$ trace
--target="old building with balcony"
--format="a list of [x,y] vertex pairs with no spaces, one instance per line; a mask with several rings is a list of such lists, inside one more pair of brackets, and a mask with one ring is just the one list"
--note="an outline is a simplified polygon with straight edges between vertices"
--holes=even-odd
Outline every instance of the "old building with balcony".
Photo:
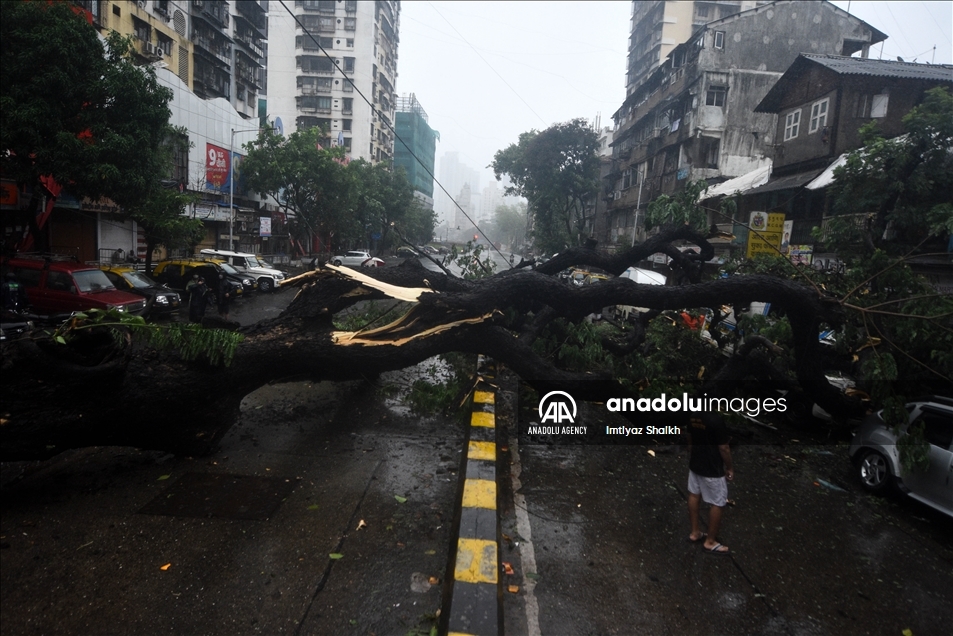
[[745,174],[766,163],[775,140],[777,117],[774,113],[755,112],[755,108],[802,51],[848,56],[858,52],[865,58],[870,46],[887,38],[885,34],[828,2],[797,2],[777,0],[699,26],[688,41],[673,48],[667,59],[630,93],[613,117],[617,129],[613,139],[613,167],[605,181],[605,189],[612,199],[608,206],[608,226],[629,228],[618,236],[637,237],[647,204],[661,194],[673,194],[690,181],[704,180],[715,183]]

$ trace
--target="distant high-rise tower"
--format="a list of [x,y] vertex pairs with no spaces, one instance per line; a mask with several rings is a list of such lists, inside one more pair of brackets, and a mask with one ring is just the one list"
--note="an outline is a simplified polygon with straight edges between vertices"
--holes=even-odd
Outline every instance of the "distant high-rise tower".
[[428,203],[430,208],[433,208],[434,186],[433,182],[436,142],[440,135],[429,126],[427,115],[414,94],[401,96],[397,101],[396,116],[396,130],[399,140],[395,140],[394,166],[403,168],[418,197]]
[[471,210],[471,189],[469,183],[465,183],[461,189],[459,195],[456,200],[457,205],[455,210],[454,221],[455,228],[459,228],[458,235],[462,237],[469,238],[472,234],[474,230],[474,225],[470,219],[475,220]]
[[650,72],[659,66],[676,46],[688,40],[696,27],[732,14],[764,4],[770,0],[702,1],[661,0],[649,1],[633,0],[631,17],[626,86],[628,95],[643,82]]
[[[293,3],[293,17],[280,3],[272,3],[269,18],[268,74],[269,116],[281,119],[285,135],[298,129],[319,126],[326,131],[325,142],[329,145],[343,144],[352,158],[363,158],[372,162],[392,161],[394,151],[393,135],[397,52],[399,37],[400,2],[395,0],[356,1],[300,0]],[[362,98],[361,94],[371,101],[373,107]]]
[[[453,193],[460,193],[464,184],[469,185],[468,194],[479,190],[479,172],[460,161],[459,152],[446,152],[441,157],[438,177],[441,185],[446,189],[446,193],[439,189],[435,193],[436,206],[435,210],[440,218],[449,220],[454,227],[459,225],[456,221],[459,212],[456,208],[456,202],[460,202],[460,197],[452,199]],[[472,201],[469,197],[467,201],[468,211],[472,206]],[[464,226],[460,225],[462,231]]]

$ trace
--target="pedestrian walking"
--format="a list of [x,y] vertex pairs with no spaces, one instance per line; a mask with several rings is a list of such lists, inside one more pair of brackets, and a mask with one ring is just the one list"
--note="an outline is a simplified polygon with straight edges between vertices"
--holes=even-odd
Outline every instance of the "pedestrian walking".
[[209,290],[203,277],[198,277],[192,282],[190,282],[189,315],[190,322],[195,323],[200,323],[204,316],[208,302],[208,296]]
[[229,306],[231,299],[231,286],[228,280],[223,273],[219,273],[219,280],[217,290],[217,307],[219,316],[229,321]]
[[[702,542],[705,552],[715,555],[731,555],[729,548],[720,543],[717,538],[721,525],[723,512],[727,502],[727,482],[733,481],[734,472],[727,430],[722,417],[719,413],[705,412],[690,416],[688,430],[689,453],[688,506],[691,528],[689,539],[692,543]],[[699,518],[701,500],[710,505],[707,533],[701,532]]]

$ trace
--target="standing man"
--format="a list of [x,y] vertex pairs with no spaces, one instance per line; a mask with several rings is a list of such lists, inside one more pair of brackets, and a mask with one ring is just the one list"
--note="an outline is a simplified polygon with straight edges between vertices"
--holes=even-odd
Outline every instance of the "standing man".
[[219,315],[226,320],[229,320],[229,306],[231,298],[231,286],[228,280],[223,273],[220,272],[217,290],[217,307]]
[[[732,481],[734,475],[728,435],[723,419],[719,413],[705,412],[691,415],[688,430],[690,452],[688,490],[688,505],[691,527],[690,541],[694,543],[702,541],[705,552],[715,555],[731,555],[730,550],[716,540],[720,528],[723,510],[727,502],[727,482]],[[703,533],[699,526],[699,510],[702,499],[710,505],[708,533]]]
[[190,289],[189,312],[190,322],[195,323],[201,323],[205,313],[208,301],[207,297],[209,290],[203,277],[199,277],[194,281],[194,285],[190,282],[191,287]]

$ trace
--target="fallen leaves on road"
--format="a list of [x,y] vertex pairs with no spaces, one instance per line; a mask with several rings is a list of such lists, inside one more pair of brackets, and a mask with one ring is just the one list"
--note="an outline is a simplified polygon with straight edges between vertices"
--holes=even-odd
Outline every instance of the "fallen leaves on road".
[[342,553],[329,553],[329,558],[333,560],[338,560],[342,558],[343,558],[344,554]]
[[169,474],[164,474],[166,475],[162,475],[157,478],[157,481],[161,481],[169,479],[171,475]]
[[509,585],[508,587],[508,591],[515,594],[519,592],[519,586],[517,585]]
[[398,503],[405,503],[407,502],[407,498],[399,495],[395,495],[395,498]]
[[359,530],[363,528],[368,527],[367,526],[366,522],[362,519],[360,519],[358,524],[356,530]]
[[510,563],[506,562],[502,562],[503,567],[504,569],[504,573],[508,575],[513,575],[514,571]]
[[656,455],[654,450],[649,449],[648,451],[647,451],[649,455],[655,457]]
[[167,564],[160,566],[160,570],[165,571],[166,571],[171,567],[171,563],[167,563]]

